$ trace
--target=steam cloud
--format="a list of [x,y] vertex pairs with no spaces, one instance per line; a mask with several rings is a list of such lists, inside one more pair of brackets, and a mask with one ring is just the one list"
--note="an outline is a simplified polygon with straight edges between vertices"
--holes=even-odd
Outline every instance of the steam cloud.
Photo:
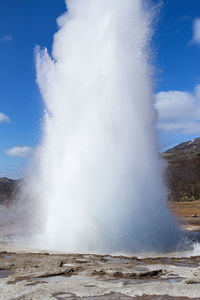
[[147,249],[165,249],[175,243],[177,229],[174,221],[166,207],[167,193],[162,180],[163,166],[158,156],[155,133],[155,117],[150,75],[151,69],[148,63],[148,43],[151,37],[151,15],[144,9],[142,0],[111,0],[70,0],[66,2],[68,11],[58,18],[59,31],[54,36],[52,57],[49,56],[46,49],[37,48],[37,80],[45,103],[45,111],[42,143],[36,155],[35,172],[27,186],[28,191],[37,202],[41,218],[38,222],[43,247],[71,251],[127,251]]

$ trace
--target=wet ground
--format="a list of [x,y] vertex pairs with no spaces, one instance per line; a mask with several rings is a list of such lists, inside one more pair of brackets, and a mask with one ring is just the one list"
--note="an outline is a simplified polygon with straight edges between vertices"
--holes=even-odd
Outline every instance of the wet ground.
[[[6,208],[3,207],[0,220],[0,300],[23,300],[21,299],[33,300],[40,299],[45,300],[52,299],[59,300],[66,299],[70,300],[74,299],[97,300],[125,300],[134,299],[143,300],[156,299],[154,300],[200,299],[200,213],[197,209],[200,204],[200,202],[193,204],[188,203],[180,204],[173,204],[172,211],[178,215],[182,228],[187,229],[185,234],[186,238],[193,247],[184,252],[178,252],[163,254],[137,254],[126,256],[121,255],[115,256],[109,255],[56,253],[45,251],[39,251],[16,247],[16,244],[20,242],[21,230],[25,226],[19,226],[19,219],[16,223],[15,217],[10,210],[8,215],[5,212]],[[9,219],[9,224],[5,225]]]
[[81,254],[63,254],[25,251],[20,250],[10,251],[11,247],[5,245],[1,248],[8,249],[0,252],[0,299],[4,300],[9,299],[45,299],[83,299],[87,300],[128,299],[142,299],[146,300],[153,299],[200,299],[200,256],[188,257],[172,257],[168,256],[139,258],[134,256],[122,256],[100,255],[91,254],[87,255]]

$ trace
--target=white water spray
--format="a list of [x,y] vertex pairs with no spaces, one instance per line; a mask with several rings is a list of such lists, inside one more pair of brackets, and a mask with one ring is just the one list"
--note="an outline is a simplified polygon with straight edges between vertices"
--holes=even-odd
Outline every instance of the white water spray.
[[166,207],[167,195],[162,180],[162,167],[157,153],[155,133],[155,114],[153,109],[150,70],[148,63],[148,43],[151,37],[150,16],[144,9],[142,0],[67,0],[68,11],[58,19],[59,30],[54,37],[52,59],[45,50],[37,49],[37,80],[45,103],[45,118],[42,142],[37,154],[35,178],[30,181],[36,188],[33,195],[38,201],[42,215],[40,230],[45,247],[69,251],[125,251],[156,249],[165,249],[174,243],[176,227],[175,223]]

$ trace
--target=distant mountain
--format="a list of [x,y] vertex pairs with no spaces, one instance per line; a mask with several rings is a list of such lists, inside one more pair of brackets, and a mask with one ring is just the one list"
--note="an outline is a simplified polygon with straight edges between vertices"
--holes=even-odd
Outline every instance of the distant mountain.
[[[163,153],[161,153],[161,157],[167,162],[167,166],[165,174],[165,181],[168,188],[170,201],[187,201],[200,200],[200,138],[193,139],[195,140],[182,143],[168,150]],[[21,188],[19,187],[23,184],[23,180],[14,180],[3,177],[4,178],[0,178],[0,204],[7,205],[15,199],[17,192]]]
[[161,154],[161,157],[167,160],[168,165],[165,177],[169,192],[169,200],[174,201],[185,201],[200,200],[200,138],[193,139],[195,140],[182,143],[168,150]]
[[168,159],[180,158],[185,157],[191,157],[196,155],[200,153],[200,138],[199,138],[194,139],[194,140],[182,143],[170,149],[169,149],[162,154],[162,156],[167,158]]

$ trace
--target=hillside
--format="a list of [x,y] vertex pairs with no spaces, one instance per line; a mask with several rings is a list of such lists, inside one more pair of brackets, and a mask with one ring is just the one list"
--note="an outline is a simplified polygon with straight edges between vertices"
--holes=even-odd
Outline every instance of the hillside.
[[175,159],[179,159],[187,157],[192,157],[198,154],[200,154],[200,138],[196,138],[196,139],[182,143],[174,147],[169,149],[162,154],[163,157],[169,159],[167,160]]
[[[178,145],[168,150],[161,154],[161,157],[167,161],[167,167],[165,175],[165,180],[168,187],[170,201],[189,201],[200,200],[200,138],[197,138],[192,141],[185,142]],[[6,204],[14,199],[18,189],[20,188],[21,181],[9,179],[4,177],[5,178],[0,178],[0,204]]]
[[168,161],[168,166],[166,172],[166,183],[168,187],[169,193],[169,200],[174,201],[183,201],[200,200],[200,137],[191,141],[185,142],[178,145],[168,150],[161,154],[161,157]]
[[20,180],[15,180],[9,179],[5,177],[1,178],[0,179],[0,204],[4,204],[7,205],[8,203],[9,202],[13,200],[16,194],[18,189],[19,189],[20,184]]

